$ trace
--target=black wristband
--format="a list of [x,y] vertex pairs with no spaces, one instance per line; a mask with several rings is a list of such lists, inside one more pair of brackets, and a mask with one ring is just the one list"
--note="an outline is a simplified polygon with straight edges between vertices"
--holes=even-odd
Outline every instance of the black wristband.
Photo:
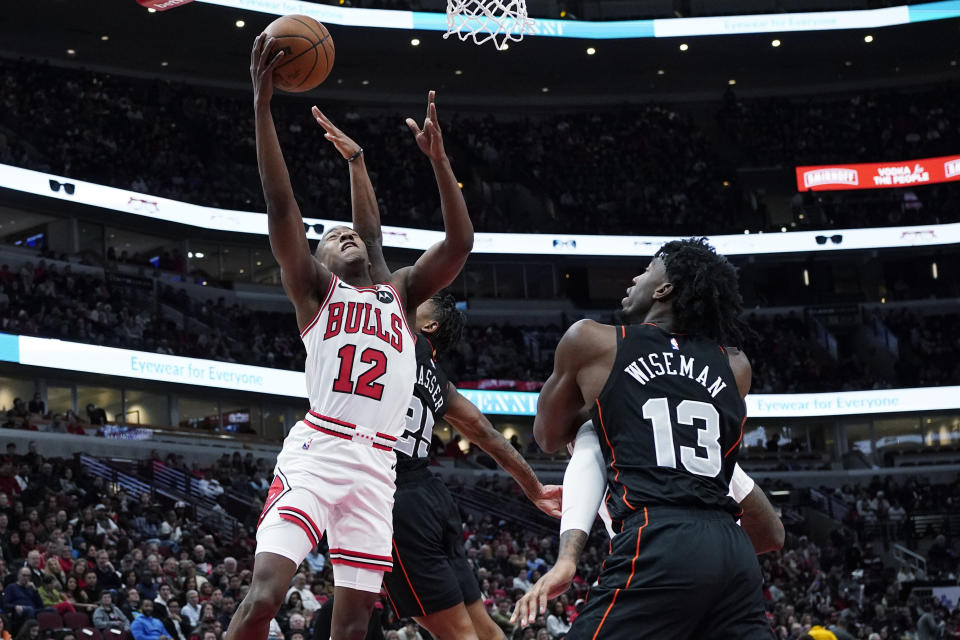
[[349,158],[347,158],[347,162],[352,162],[358,158],[362,155],[364,151],[362,147],[359,147],[357,151]]

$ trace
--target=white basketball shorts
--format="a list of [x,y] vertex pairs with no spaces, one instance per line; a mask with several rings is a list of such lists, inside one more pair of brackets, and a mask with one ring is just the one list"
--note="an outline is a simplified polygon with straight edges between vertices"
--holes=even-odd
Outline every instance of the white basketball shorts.
[[296,424],[286,438],[275,468],[275,475],[257,529],[257,553],[271,552],[286,557],[299,566],[310,551],[318,545],[326,531],[336,586],[372,592],[380,592],[383,572],[392,571],[392,515],[395,487],[396,453],[317,431],[302,421]]

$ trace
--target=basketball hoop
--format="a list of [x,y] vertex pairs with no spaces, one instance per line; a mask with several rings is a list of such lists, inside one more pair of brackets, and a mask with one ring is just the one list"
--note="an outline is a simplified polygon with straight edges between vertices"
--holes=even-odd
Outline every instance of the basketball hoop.
[[524,35],[533,33],[534,20],[528,17],[526,4],[526,0],[447,0],[447,29],[444,39],[455,33],[463,42],[470,38],[478,46],[492,39],[497,49],[503,50],[507,41],[521,42]]

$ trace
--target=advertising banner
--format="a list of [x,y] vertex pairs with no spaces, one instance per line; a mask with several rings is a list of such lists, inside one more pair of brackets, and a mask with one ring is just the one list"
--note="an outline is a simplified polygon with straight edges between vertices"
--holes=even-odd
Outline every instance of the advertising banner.
[[844,164],[796,167],[797,187],[799,191],[856,190],[860,189],[897,188],[947,182],[960,180],[960,155],[955,155],[895,162]]
[[[262,213],[219,209],[134,192],[7,165],[0,164],[0,187],[162,221],[215,230],[260,235],[268,235],[267,216]],[[728,256],[913,247],[960,243],[960,223],[948,224],[817,231],[796,231],[781,233],[753,233],[710,236],[709,240],[719,252]],[[632,258],[654,255],[661,245],[677,237],[654,236],[497,233],[476,232],[472,253],[527,255],[627,256]],[[401,227],[383,226],[383,246],[411,250],[425,250],[444,237],[442,231]],[[304,218],[307,239],[319,239],[326,228],[350,222],[327,219]],[[959,168],[951,165],[946,171],[955,171]]]
[[[129,350],[34,337],[0,334],[0,360],[69,371],[94,373],[124,377],[299,398],[306,398],[305,374],[301,372]],[[750,394],[746,399],[748,414],[751,418],[804,417],[950,410],[960,409],[960,386],[821,393],[781,394]],[[539,393],[533,392],[459,389],[460,393],[487,415],[535,416]]]

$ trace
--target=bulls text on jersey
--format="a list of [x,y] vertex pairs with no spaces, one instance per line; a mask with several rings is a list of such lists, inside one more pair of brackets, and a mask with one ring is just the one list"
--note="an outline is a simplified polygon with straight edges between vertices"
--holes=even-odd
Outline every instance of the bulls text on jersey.
[[388,344],[398,352],[403,352],[403,333],[404,327],[402,318],[396,313],[391,312],[390,317],[389,331],[385,328],[380,307],[374,307],[371,303],[351,302],[330,302],[328,310],[327,326],[322,339],[327,340],[342,333],[353,334],[360,333],[376,337]]

